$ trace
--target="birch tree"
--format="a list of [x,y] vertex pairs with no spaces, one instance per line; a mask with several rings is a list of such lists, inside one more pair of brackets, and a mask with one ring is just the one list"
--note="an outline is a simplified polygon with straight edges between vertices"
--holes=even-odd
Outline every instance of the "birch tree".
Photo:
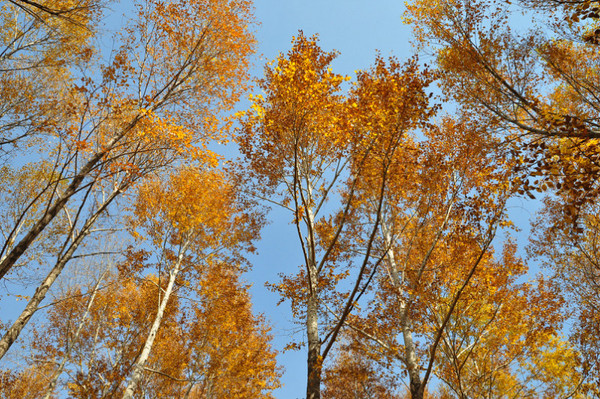
[[[232,106],[243,87],[247,56],[253,48],[253,38],[247,29],[252,19],[248,2],[211,2],[209,7],[203,2],[148,2],[138,5],[128,28],[117,37],[120,45],[106,64],[88,62],[77,80],[68,80],[60,95],[52,94],[61,101],[51,107],[60,111],[60,116],[34,126],[48,138],[42,142],[29,141],[30,148],[51,165],[51,173],[40,185],[40,191],[50,195],[33,197],[20,218],[29,218],[28,210],[35,205],[44,212],[36,216],[28,229],[12,230],[1,250],[0,277],[4,277],[38,237],[66,207],[67,203],[79,201],[90,186],[116,173],[123,173],[132,176],[165,166],[188,156],[204,162],[214,162],[213,154],[201,150],[210,139],[223,138],[217,115]],[[20,7],[7,12],[25,12]],[[100,69],[100,73],[92,74],[94,68]]]
[[[195,284],[195,279],[204,274],[206,269],[219,262],[231,263],[232,267],[242,264],[243,260],[240,256],[244,248],[250,248],[250,241],[255,236],[258,225],[254,223],[250,214],[244,212],[236,202],[236,195],[233,187],[218,171],[204,172],[183,168],[179,173],[173,175],[163,184],[158,181],[148,182],[140,189],[132,222],[137,229],[140,238],[147,238],[157,250],[154,268],[159,279],[158,286],[157,309],[151,326],[140,350],[140,354],[133,365],[128,384],[123,394],[123,398],[132,398],[142,378],[168,303],[178,286]],[[133,263],[131,272],[141,272],[146,265]]]
[[[381,210],[376,206],[379,193],[374,192],[379,176],[370,176],[360,187],[360,219],[366,223],[380,217],[375,249],[384,260],[371,292],[374,297],[364,315],[357,314],[347,321],[347,332],[353,335],[365,350],[385,362],[397,363],[408,375],[408,389],[412,398],[424,398],[429,379],[434,375],[437,355],[444,338],[452,329],[449,324],[463,296],[481,267],[488,262],[492,252],[491,244],[500,225],[506,222],[505,204],[512,192],[505,179],[510,173],[510,161],[498,156],[494,147],[482,139],[485,129],[471,123],[467,119],[456,121],[445,117],[435,125],[431,124],[424,129],[424,139],[419,140],[415,134],[409,134],[404,139],[401,147],[390,161],[390,175]],[[375,163],[381,162],[380,158],[374,158]]]
[[77,398],[129,395],[142,398],[165,397],[258,397],[271,398],[271,391],[278,386],[279,371],[270,342],[269,328],[261,317],[252,314],[249,295],[239,276],[246,266],[242,255],[249,249],[259,227],[250,211],[237,202],[234,187],[219,171],[203,172],[193,169],[183,169],[164,180],[157,178],[140,186],[131,218],[131,232],[137,237],[136,246],[132,246],[116,271],[107,278],[106,286],[93,297],[79,295],[77,290],[68,293],[49,313],[50,326],[36,329],[38,337],[33,344],[36,364],[57,364],[43,376],[54,381],[62,367],[67,371],[57,386]]
[[[307,399],[320,398],[322,365],[335,343],[344,323],[365,291],[384,255],[374,253],[374,245],[381,219],[381,212],[390,172],[389,160],[401,146],[405,132],[424,125],[435,109],[430,105],[425,90],[433,78],[427,69],[420,71],[415,59],[403,65],[393,59],[388,64],[379,58],[372,70],[359,76],[356,98],[342,96],[342,85],[348,78],[334,73],[330,66],[336,54],[320,50],[315,37],[307,38],[301,33],[293,40],[292,50],[267,65],[264,78],[257,82],[264,93],[253,97],[253,105],[243,119],[238,141],[248,165],[249,178],[255,184],[253,193],[288,210],[296,230],[304,261],[297,274],[283,276],[281,283],[271,285],[284,298],[290,300],[294,315],[305,323],[307,354]],[[362,226],[350,222],[356,218],[358,183],[369,176],[378,176],[374,186],[376,214],[371,222]],[[362,97],[369,97],[371,107],[362,107]],[[338,317],[332,317],[327,307],[336,309]],[[358,239],[360,229],[365,236]]]
[[[47,96],[40,95],[40,101],[51,101],[36,109],[50,112],[39,116],[18,104],[30,103],[18,97],[20,91],[31,93],[16,82],[12,87],[16,94],[2,98],[16,103],[7,105],[6,145],[17,144],[37,160],[22,168],[19,154],[7,155],[3,173],[9,175],[30,173],[37,181],[26,197],[18,187],[5,189],[3,199],[7,203],[19,201],[19,207],[7,210],[2,229],[4,241],[0,250],[0,278],[16,278],[14,267],[29,269],[39,264],[46,274],[25,309],[0,342],[0,358],[4,355],[29,321],[64,268],[116,201],[142,178],[187,160],[202,165],[214,165],[217,157],[205,147],[209,141],[225,139],[227,124],[219,122],[219,115],[232,107],[244,87],[248,55],[252,52],[254,41],[249,28],[254,21],[247,1],[191,2],[163,2],[150,0],[135,4],[129,24],[116,37],[116,51],[102,61],[103,55],[95,53],[94,42],[101,3],[83,2],[53,5],[42,2],[11,2],[2,6],[3,22],[7,24],[3,66],[18,75],[30,69],[40,69],[53,75],[47,81],[59,83]],[[53,249],[37,245],[49,240],[59,244]],[[31,85],[31,75],[22,78]],[[25,46],[26,40],[32,40],[32,47]],[[43,35],[51,27],[50,38]],[[47,256],[42,259],[35,259],[41,253]],[[11,87],[8,76],[5,87]]]

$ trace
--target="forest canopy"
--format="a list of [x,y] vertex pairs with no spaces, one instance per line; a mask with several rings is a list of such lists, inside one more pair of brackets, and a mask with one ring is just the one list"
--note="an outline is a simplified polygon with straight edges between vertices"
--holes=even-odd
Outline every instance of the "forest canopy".
[[[293,378],[307,388],[293,397],[320,398],[600,398],[600,101],[600,1],[409,0],[397,22],[412,29],[412,56],[373,55],[371,64],[347,77],[336,65],[342,54],[324,44],[318,36],[298,31],[276,57],[266,62],[260,57],[259,20],[252,0],[63,0],[7,0],[0,3],[0,232],[0,398],[279,398],[283,384]],[[277,258],[278,278],[263,280],[262,259],[278,252],[260,236],[269,227],[300,255]],[[516,200],[540,209],[528,226],[510,210]],[[290,375],[285,355],[295,351],[306,365],[301,375]],[[269,311],[260,313],[265,298],[276,298]]]

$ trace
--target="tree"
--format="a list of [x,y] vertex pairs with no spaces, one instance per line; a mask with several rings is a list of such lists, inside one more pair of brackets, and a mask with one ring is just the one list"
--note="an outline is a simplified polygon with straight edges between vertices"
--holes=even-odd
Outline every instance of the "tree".
[[457,306],[457,310],[450,321],[440,349],[440,360],[436,368],[436,375],[446,384],[454,397],[463,398],[554,397],[576,397],[581,378],[577,355],[569,343],[559,336],[562,323],[566,318],[561,297],[548,281],[540,278],[533,282],[521,283],[516,282],[527,273],[527,268],[520,259],[515,257],[515,244],[509,243],[500,259],[482,265],[463,301]]
[[[162,317],[160,326],[135,391],[136,397],[145,398],[170,397],[195,398],[205,397],[216,398],[271,398],[271,391],[278,387],[279,370],[275,360],[276,352],[271,349],[269,329],[262,318],[252,315],[247,287],[240,283],[237,273],[228,265],[217,264],[206,271],[197,283],[192,301],[178,294],[172,295]],[[157,298],[168,282],[151,275],[141,280],[118,275],[109,276],[106,284],[98,291],[85,319],[91,293],[80,293],[77,289],[66,293],[62,301],[49,311],[49,326],[38,330],[37,337],[32,343],[35,355],[33,365],[46,388],[49,375],[56,372],[55,368],[46,371],[40,366],[58,364],[65,355],[64,348],[71,344],[71,353],[64,365],[65,372],[56,386],[67,391],[72,398],[116,397],[126,390],[128,375],[138,362],[139,356],[158,313]]]
[[158,307],[150,329],[140,352],[132,368],[131,377],[122,398],[132,398],[141,380],[168,304],[177,286],[183,287],[191,285],[210,268],[219,263],[226,262],[235,267],[245,260],[240,256],[244,248],[252,249],[250,241],[258,235],[257,229],[259,225],[254,221],[251,214],[244,212],[236,202],[236,194],[234,188],[218,171],[206,172],[189,169],[183,169],[170,176],[167,182],[163,183],[159,181],[148,182],[140,188],[132,221],[137,237],[147,238],[156,252],[153,254],[144,249],[140,253],[132,252],[133,260],[121,269],[131,273],[141,273],[149,266],[147,262],[152,257],[156,257],[154,268],[159,279],[158,284],[161,290],[156,299]]
[[567,304],[573,320],[573,326],[570,332],[570,338],[582,359],[582,365],[585,378],[582,385],[582,391],[594,397],[600,396],[600,355],[597,344],[600,339],[598,327],[600,322],[598,315],[600,291],[598,253],[598,204],[591,204],[582,209],[578,225],[574,226],[563,219],[561,199],[546,198],[544,209],[540,212],[534,225],[534,232],[529,250],[531,256],[539,260],[552,273],[551,280],[554,286],[563,292],[567,299]]
[[[442,84],[449,98],[454,100],[467,112],[495,127],[492,132],[508,133],[508,147],[521,156],[521,178],[512,182],[533,198],[532,190],[550,191],[557,197],[545,214],[552,222],[538,221],[540,227],[535,241],[541,248],[531,250],[543,259],[556,259],[558,267],[550,266],[555,270],[565,269],[569,273],[555,272],[556,285],[567,287],[576,275],[583,276],[590,267],[584,262],[571,262],[568,256],[561,258],[561,250],[573,253],[570,248],[588,244],[576,242],[586,236],[588,211],[594,208],[598,198],[598,110],[598,30],[598,4],[594,1],[522,1],[530,12],[538,15],[531,27],[516,27],[515,8],[506,1],[445,2],[415,1],[409,7],[409,18],[414,24],[420,44],[434,48],[438,65],[443,72]],[[580,294],[575,294],[570,302],[582,315],[588,303]],[[588,345],[597,346],[597,340],[590,335],[584,340]]]
[[433,47],[442,78],[441,85],[448,98],[473,115],[486,121],[492,126],[491,132],[502,132],[508,135],[509,148],[522,155],[521,176],[515,183],[521,186],[521,193],[533,197],[532,192],[556,189],[568,201],[564,209],[565,217],[575,220],[580,207],[598,197],[598,113],[600,109],[596,94],[598,87],[598,55],[596,44],[589,37],[596,37],[596,3],[587,1],[522,1],[532,13],[539,13],[533,21],[543,21],[524,28],[509,1],[500,0],[435,2],[417,0],[408,5],[408,19],[414,26],[418,44]]
[[[57,222],[58,215],[65,215],[68,220],[54,264],[22,314],[0,343],[0,357],[4,355],[38,307],[52,284],[113,202],[143,177],[186,159],[202,164],[215,164],[216,156],[204,148],[211,139],[224,139],[226,125],[219,123],[218,115],[231,108],[244,87],[248,55],[252,52],[254,41],[248,27],[253,21],[249,2],[242,0],[165,2],[150,0],[135,7],[137,11],[131,22],[118,37],[121,44],[106,64],[98,66],[90,56],[77,65],[65,63],[72,75],[78,71],[80,80],[65,78],[55,72],[51,81],[60,81],[62,86],[47,97],[56,100],[48,108],[57,112],[23,128],[19,123],[9,133],[22,138],[20,144],[40,157],[47,170],[11,228],[7,226],[4,244],[0,253],[0,278],[5,277],[33,248],[34,243]],[[81,26],[46,11],[42,16],[65,26],[66,34],[77,34]],[[44,30],[28,12],[35,4],[20,7],[4,6],[6,12],[33,18],[31,26]],[[53,47],[52,42],[45,42],[44,51],[56,51],[63,56],[69,52]],[[28,114],[27,109],[14,109],[15,118]],[[96,9],[84,7],[76,10],[79,15]],[[52,63],[44,58],[39,64]],[[33,54],[44,57],[42,51]]]
[[[32,341],[36,365],[52,362],[53,358],[61,359],[67,343],[71,343],[71,354],[65,365],[66,379],[60,380],[59,388],[68,389],[70,396],[77,398],[100,397],[114,397],[123,391],[128,375],[143,345],[157,312],[156,298],[161,289],[156,278],[141,282],[116,276],[109,276],[106,287],[98,292],[89,312],[87,320],[83,319],[89,298],[77,289],[66,293],[64,300],[50,310],[48,317],[50,325],[38,331],[36,339]],[[160,338],[165,330],[173,334],[177,321],[178,301],[172,300],[163,318],[163,328]],[[80,322],[83,326],[79,335],[75,337],[75,328]],[[157,369],[168,374],[170,370],[168,362],[164,368]]]
[[[372,190],[380,195],[373,200],[380,212],[390,172],[389,161],[401,147],[406,132],[423,126],[435,110],[429,103],[425,90],[433,78],[428,70],[419,70],[416,59],[402,65],[393,59],[388,63],[379,58],[373,69],[360,75],[355,94],[345,99],[341,93],[342,85],[348,78],[333,73],[329,66],[336,54],[320,50],[315,37],[307,38],[301,32],[293,41],[292,49],[266,66],[265,77],[257,83],[265,94],[253,97],[252,108],[244,115],[238,141],[248,165],[249,180],[254,183],[253,194],[279,205],[290,211],[305,261],[296,275],[282,277],[282,282],[271,286],[291,303],[294,316],[305,321],[307,342],[307,399],[320,398],[322,364],[334,345],[344,323],[367,288],[377,267],[383,259],[382,254],[375,254],[373,247],[382,215],[377,212],[372,221],[361,226],[352,222],[358,205],[357,190],[361,180],[371,176],[378,177]],[[358,239],[359,230],[365,238]],[[363,101],[369,105],[362,108]]]
[[[440,340],[433,372],[440,383],[434,390],[443,398],[575,397],[580,397],[581,369],[578,355],[571,344],[557,336],[566,317],[561,300],[552,284],[542,279],[532,283],[516,283],[527,271],[527,267],[514,254],[515,246],[510,243],[501,259],[494,260],[490,257],[482,261],[468,288],[464,290],[447,322]],[[447,314],[448,305],[453,298],[447,294],[457,277],[455,273],[439,270],[440,277],[427,288],[433,292],[421,294],[412,304],[416,311],[411,316],[410,330],[415,358],[411,358],[406,337],[406,323],[400,319],[403,308],[398,302],[398,292],[380,290],[366,318],[350,320],[346,335],[353,358],[360,359],[363,366],[353,371],[353,383],[381,381],[379,391],[396,390],[402,379],[400,372],[407,377],[408,397],[427,397],[426,379],[422,377],[432,356],[436,335]],[[345,356],[329,367],[334,374],[340,369],[352,368],[353,363]],[[409,374],[412,361],[417,363],[419,378]],[[327,381],[333,392],[338,392],[340,388],[334,379]],[[416,377],[424,388],[421,394],[413,388]]]
[[362,315],[355,315],[347,323],[356,342],[363,342],[360,346],[372,348],[366,351],[387,364],[398,362],[409,378],[409,390],[412,398],[423,398],[429,381],[436,369],[436,357],[445,337],[451,330],[450,323],[480,270],[490,259],[492,241],[499,226],[506,223],[505,203],[512,193],[505,180],[510,173],[511,160],[498,155],[493,145],[484,140],[485,128],[464,118],[458,122],[445,117],[438,124],[427,126],[423,139],[418,142],[415,136],[405,138],[403,147],[390,160],[390,177],[384,197],[382,212],[374,207],[373,180],[366,180],[365,185],[360,187],[361,208],[360,213],[361,220],[372,220],[380,211],[381,217],[375,249],[384,259],[377,283],[373,288],[374,297]]

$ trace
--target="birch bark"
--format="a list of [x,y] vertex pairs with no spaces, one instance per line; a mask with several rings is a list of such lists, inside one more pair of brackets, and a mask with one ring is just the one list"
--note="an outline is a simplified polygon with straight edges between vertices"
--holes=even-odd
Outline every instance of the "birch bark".
[[166,307],[173,291],[175,281],[181,269],[181,264],[186,250],[190,243],[189,237],[181,246],[175,264],[169,273],[169,280],[159,305],[158,310],[149,333],[143,346],[142,351],[133,367],[133,372],[127,387],[122,397],[124,399],[132,399],[135,391],[139,384],[142,378],[144,370],[144,366],[151,352],[152,347],[161,324]]

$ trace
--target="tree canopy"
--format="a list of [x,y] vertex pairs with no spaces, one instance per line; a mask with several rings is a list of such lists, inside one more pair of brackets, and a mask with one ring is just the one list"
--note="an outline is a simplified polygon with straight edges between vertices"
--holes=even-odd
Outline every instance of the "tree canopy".
[[[0,3],[0,224],[0,301],[19,299],[20,309],[0,312],[0,396],[4,398],[275,398],[286,371],[283,352],[300,350],[306,360],[305,398],[600,398],[600,215],[599,88],[600,1],[409,0],[403,20],[413,30],[413,55],[405,58],[376,53],[371,64],[349,76],[336,72],[339,53],[299,30],[288,48],[266,63],[261,75],[252,76],[251,61],[257,46],[257,21],[252,0],[135,0],[111,38],[102,23],[124,4],[109,0],[8,0]],[[279,278],[271,281],[251,280],[248,273],[269,248],[257,253],[262,229],[268,224],[293,232],[300,259],[279,258]],[[291,313],[284,315],[256,312],[256,294],[263,283]],[[516,200],[528,204],[544,195],[530,231],[510,210]],[[274,207],[284,211],[283,219],[272,218]]]

